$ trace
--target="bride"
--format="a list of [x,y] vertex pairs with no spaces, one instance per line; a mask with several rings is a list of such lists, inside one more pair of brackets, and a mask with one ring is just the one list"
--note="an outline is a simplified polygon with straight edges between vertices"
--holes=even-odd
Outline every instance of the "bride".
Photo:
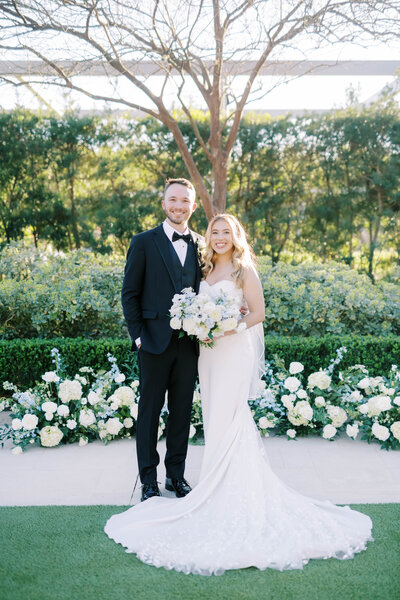
[[242,320],[247,328],[239,333],[231,331],[216,340],[214,347],[201,346],[198,366],[204,425],[205,447],[199,484],[184,498],[153,497],[109,519],[105,527],[106,534],[147,564],[183,572],[204,575],[221,574],[226,570],[253,566],[262,569],[271,568],[281,570],[302,568],[311,558],[330,558],[347,559],[364,549],[371,538],[372,522],[368,516],[345,507],[334,506],[330,501],[319,501],[303,496],[287,486],[275,475],[271,468],[247,402],[253,393],[259,376],[261,331],[264,318],[264,302],[262,289],[242,227],[235,217],[225,214],[214,217],[208,225],[203,275],[200,291],[213,298],[223,291],[235,299],[239,307],[246,303],[249,310]]

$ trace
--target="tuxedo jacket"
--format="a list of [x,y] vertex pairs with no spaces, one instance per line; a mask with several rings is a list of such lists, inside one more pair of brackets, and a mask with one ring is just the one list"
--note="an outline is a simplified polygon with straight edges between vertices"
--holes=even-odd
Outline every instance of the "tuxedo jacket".
[[[172,301],[174,294],[182,292],[176,279],[173,260],[171,252],[172,244],[164,232],[163,225],[159,226],[153,229],[134,236],[132,240],[128,251],[121,297],[124,315],[130,336],[133,341],[132,349],[137,350],[135,340],[140,337],[143,350],[156,354],[160,354],[168,347],[173,331],[170,325],[169,311],[172,305]],[[195,291],[198,292],[201,278],[201,262],[198,244],[203,238],[194,232],[190,231],[194,244],[196,258]]]

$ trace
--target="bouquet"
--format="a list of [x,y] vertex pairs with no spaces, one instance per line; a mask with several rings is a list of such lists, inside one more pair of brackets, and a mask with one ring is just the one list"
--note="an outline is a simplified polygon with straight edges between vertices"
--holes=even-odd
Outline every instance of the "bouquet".
[[180,294],[175,294],[173,298],[173,302],[170,312],[170,324],[173,329],[181,331],[179,336],[183,336],[185,332],[191,337],[197,338],[201,344],[212,347],[213,343],[206,343],[202,341],[208,338],[213,339],[223,335],[226,332],[232,330],[239,332],[246,328],[245,323],[239,323],[242,316],[240,310],[235,301],[222,292],[216,297],[211,299],[209,295],[203,293],[197,294],[190,288],[184,288]]

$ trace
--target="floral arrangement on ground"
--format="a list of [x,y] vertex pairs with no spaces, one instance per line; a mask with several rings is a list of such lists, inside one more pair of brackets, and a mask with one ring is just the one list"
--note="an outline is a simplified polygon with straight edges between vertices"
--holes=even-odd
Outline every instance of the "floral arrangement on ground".
[[[267,437],[270,433],[284,435],[293,440],[300,436],[316,434],[332,442],[341,431],[354,440],[359,437],[368,441],[379,440],[383,449],[400,449],[400,368],[393,364],[389,375],[371,377],[364,365],[357,364],[343,371],[338,368],[347,348],[341,347],[327,368],[304,376],[304,366],[299,362],[291,362],[288,369],[279,357],[275,357],[273,362],[267,362],[265,375],[260,384],[258,397],[249,401],[254,420],[261,434]],[[21,454],[28,445],[37,443],[45,447],[54,447],[64,443],[78,442],[82,446],[97,438],[105,442],[134,435],[138,413],[139,382],[121,372],[114,357],[108,354],[110,370],[97,372],[84,365],[74,377],[68,377],[66,368],[58,350],[54,348],[52,352],[54,370],[43,374],[41,383],[23,392],[10,382],[4,382],[3,387],[11,395],[0,400],[0,411],[10,409],[12,423],[0,426],[0,440],[13,439],[13,454]],[[197,386],[194,396],[189,437],[193,440],[201,438],[203,433],[200,390]],[[167,401],[161,412],[158,437],[163,437],[168,417]]]

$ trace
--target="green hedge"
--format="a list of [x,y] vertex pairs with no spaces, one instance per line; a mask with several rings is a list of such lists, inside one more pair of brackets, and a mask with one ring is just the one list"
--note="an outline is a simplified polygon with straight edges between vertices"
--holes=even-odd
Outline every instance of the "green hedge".
[[[115,255],[103,257],[85,249],[65,254],[37,251],[19,244],[6,246],[0,253],[0,339],[69,337],[106,338],[110,337],[126,339],[127,332],[122,313],[120,295],[123,278],[124,257]],[[338,263],[289,265],[284,262],[272,267],[266,257],[259,257],[258,267],[264,290],[266,312],[265,329],[268,335],[284,336],[363,335],[400,335],[400,285],[381,281],[374,286],[368,277]]]
[[[53,368],[51,360],[51,350],[54,346],[59,349],[68,369],[69,375],[74,375],[81,366],[91,366],[97,369],[108,368],[107,353],[111,353],[117,360],[121,370],[127,372],[133,369],[137,370],[136,355],[130,351],[130,341],[112,338],[95,340],[83,338],[57,338],[50,340],[23,339],[0,341],[0,372],[1,382],[7,380],[23,387],[32,386],[44,372]],[[347,349],[341,367],[363,364],[370,370],[371,374],[376,375],[388,372],[394,363],[400,365],[400,336],[388,336],[379,337],[365,336],[284,337],[272,336],[266,337],[266,358],[271,359],[277,354],[288,365],[290,361],[301,361],[304,365],[306,374],[327,366],[330,360],[336,356],[336,349],[344,345]]]

